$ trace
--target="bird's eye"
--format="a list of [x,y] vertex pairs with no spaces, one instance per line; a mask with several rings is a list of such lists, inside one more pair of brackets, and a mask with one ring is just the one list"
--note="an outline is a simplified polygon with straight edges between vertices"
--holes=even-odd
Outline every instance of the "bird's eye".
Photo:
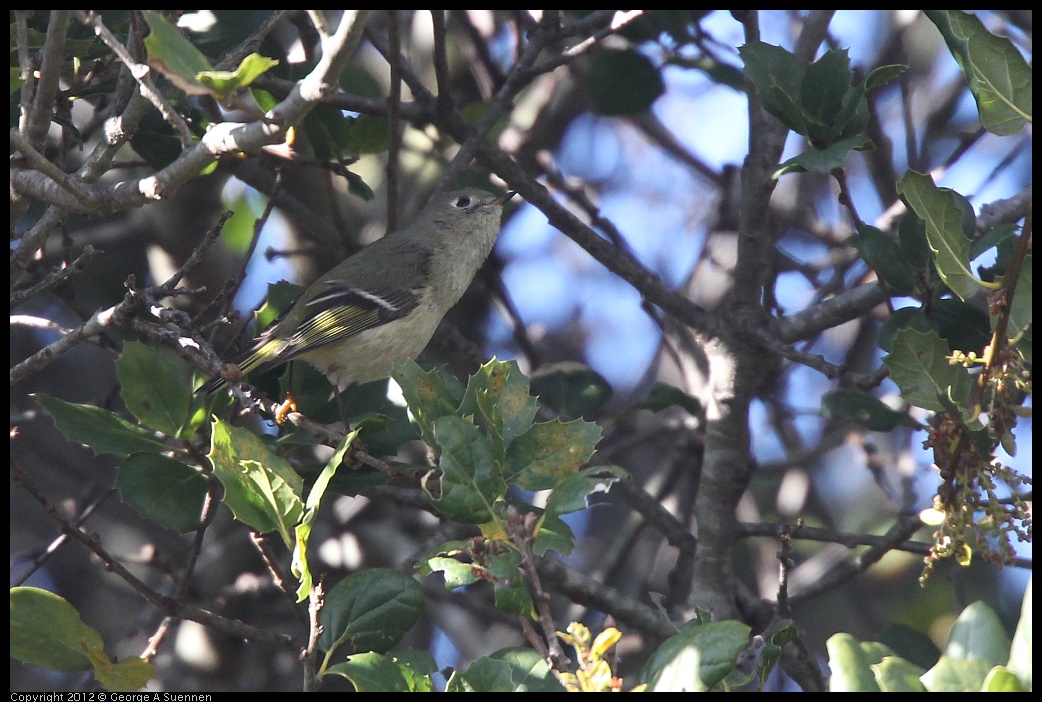
[[471,198],[468,196],[462,196],[455,199],[454,206],[458,208],[468,208],[471,204]]

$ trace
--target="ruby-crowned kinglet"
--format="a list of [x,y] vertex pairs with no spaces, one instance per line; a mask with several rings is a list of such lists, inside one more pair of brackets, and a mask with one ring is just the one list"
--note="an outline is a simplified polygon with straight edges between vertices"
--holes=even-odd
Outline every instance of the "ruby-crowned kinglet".
[[[499,232],[503,204],[515,194],[513,190],[499,197],[473,187],[436,194],[409,225],[389,234],[354,254],[315,281],[257,338],[252,346],[234,359],[243,374],[256,369],[267,370],[294,359],[303,359],[325,373],[331,382],[341,388],[388,377],[396,365],[413,359],[424,349],[446,312],[458,302],[491,250]],[[219,374],[200,387],[199,392],[211,393],[227,385],[228,379]]]

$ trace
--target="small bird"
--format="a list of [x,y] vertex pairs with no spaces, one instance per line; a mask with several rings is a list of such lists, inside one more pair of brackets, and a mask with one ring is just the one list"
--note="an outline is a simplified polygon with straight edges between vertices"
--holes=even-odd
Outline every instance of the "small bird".
[[[305,360],[323,372],[337,388],[387,378],[396,365],[413,359],[425,348],[444,315],[458,302],[492,249],[499,232],[503,206],[516,192],[511,190],[500,197],[475,188],[436,193],[410,224],[389,234],[354,254],[317,279],[255,340],[252,346],[233,359],[242,373],[267,370],[295,359]],[[224,387],[237,372],[217,374],[198,389],[208,395]]]

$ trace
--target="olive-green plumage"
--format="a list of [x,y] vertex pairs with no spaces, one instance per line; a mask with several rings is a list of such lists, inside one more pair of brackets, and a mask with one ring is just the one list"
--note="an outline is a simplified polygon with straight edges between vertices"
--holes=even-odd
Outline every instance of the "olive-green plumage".
[[[414,359],[426,346],[445,313],[456,304],[491,251],[500,229],[502,206],[514,193],[496,196],[472,187],[435,195],[410,224],[383,237],[339,264],[311,284],[250,348],[235,359],[243,373],[258,369],[266,370],[294,359],[304,359],[326,374],[330,381],[341,388],[388,377],[397,364]],[[200,388],[200,392],[212,393],[228,383],[218,374]]]

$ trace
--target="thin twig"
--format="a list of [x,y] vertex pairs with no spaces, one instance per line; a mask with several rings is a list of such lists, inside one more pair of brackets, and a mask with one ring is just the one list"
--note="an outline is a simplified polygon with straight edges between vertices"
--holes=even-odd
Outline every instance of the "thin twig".
[[[389,93],[387,98],[388,110],[388,151],[386,167],[387,181],[387,217],[386,232],[392,232],[397,230],[399,202],[399,155],[402,136],[400,122],[401,93],[400,32],[398,14],[397,10],[388,10],[388,42],[393,60],[389,61],[390,77]],[[435,42],[437,47],[437,23],[435,23]],[[433,10],[431,12],[437,17],[441,11]]]
[[529,586],[534,605],[538,613],[538,622],[543,631],[551,664],[555,670],[565,671],[570,664],[557,635],[552,612],[549,605],[550,595],[543,589],[532,549],[534,537],[533,532],[537,517],[535,513],[528,513],[523,516],[511,505],[505,523],[507,532],[521,556],[521,568]]
[[42,59],[40,69],[40,76],[35,86],[35,93],[24,133],[29,142],[36,146],[41,146],[52,121],[54,104],[64,63],[64,50],[71,14],[71,10],[51,10],[42,52]]
[[226,618],[203,609],[183,603],[162,595],[149,587],[132,573],[102,546],[98,537],[86,533],[60,516],[57,510],[18,464],[13,461],[11,465],[15,484],[36,499],[50,516],[56,520],[64,533],[82,544],[105,564],[106,569],[118,576],[140,595],[169,616],[190,620],[212,626],[229,635],[273,645],[296,648],[294,640],[290,637],[249,626],[240,621]]
[[11,144],[37,169],[54,180],[58,185],[66,190],[82,203],[86,204],[88,197],[79,181],[63,171],[56,165],[47,159],[33,147],[29,140],[16,129],[10,129],[10,136]]
[[77,18],[86,26],[92,28],[95,33],[120,59],[127,66],[135,80],[139,83],[141,92],[162,115],[164,119],[180,135],[182,147],[187,149],[195,143],[195,139],[186,121],[168,102],[152,81],[149,66],[136,61],[130,53],[105,25],[100,16],[94,12],[76,11]]
[[14,309],[46,290],[57,287],[74,275],[83,271],[86,265],[98,252],[94,247],[88,244],[84,248],[82,252],[72,263],[55,269],[36,284],[24,290],[16,291],[11,297],[11,309]]

